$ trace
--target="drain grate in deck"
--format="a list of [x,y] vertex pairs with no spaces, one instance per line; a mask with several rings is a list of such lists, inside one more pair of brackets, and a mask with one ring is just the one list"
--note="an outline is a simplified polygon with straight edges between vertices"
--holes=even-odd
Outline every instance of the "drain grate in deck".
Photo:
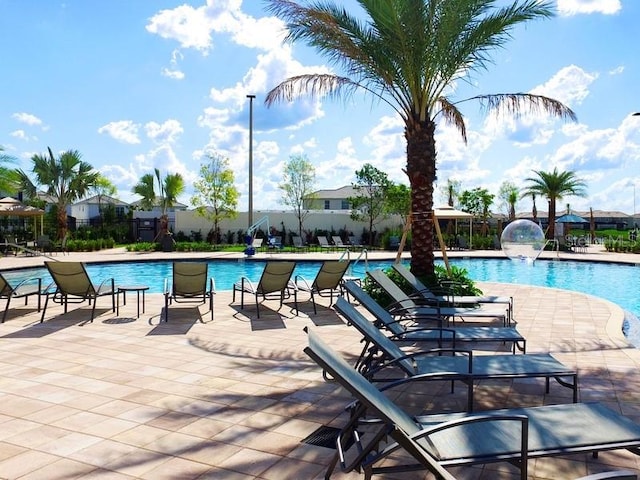
[[334,449],[336,448],[336,440],[341,430],[338,428],[327,426],[321,426],[304,439],[301,441],[311,445]]
[[[316,446],[320,446],[325,448],[336,449],[336,441],[341,431],[339,428],[327,426],[321,426],[300,442]],[[354,442],[351,436],[347,441],[346,450],[347,450],[352,446]]]

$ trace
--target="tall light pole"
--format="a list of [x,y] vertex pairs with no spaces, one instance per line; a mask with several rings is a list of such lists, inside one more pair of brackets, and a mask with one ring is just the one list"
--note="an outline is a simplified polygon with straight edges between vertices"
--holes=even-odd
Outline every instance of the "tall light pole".
[[249,152],[248,187],[248,226],[250,229],[253,224],[253,100],[256,95],[246,95],[249,100]]

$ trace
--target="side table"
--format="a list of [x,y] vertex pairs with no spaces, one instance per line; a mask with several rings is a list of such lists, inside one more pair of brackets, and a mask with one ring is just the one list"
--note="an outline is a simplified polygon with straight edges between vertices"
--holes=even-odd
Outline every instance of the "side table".
[[137,314],[136,318],[139,318],[140,314],[140,299],[142,293],[142,313],[145,313],[145,293],[149,288],[148,286],[140,285],[128,285],[124,286],[118,286],[116,291],[117,299],[117,309],[116,314],[119,315],[120,301],[120,294],[123,298],[123,306],[126,305],[126,296],[127,292],[136,292],[137,298]]

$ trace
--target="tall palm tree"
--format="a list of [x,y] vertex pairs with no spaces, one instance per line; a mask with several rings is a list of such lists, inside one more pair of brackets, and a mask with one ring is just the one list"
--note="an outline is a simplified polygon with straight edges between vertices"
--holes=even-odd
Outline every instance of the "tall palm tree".
[[548,217],[549,226],[547,232],[547,238],[553,239],[555,235],[556,201],[570,195],[581,196],[585,196],[585,191],[586,183],[577,177],[574,171],[570,171],[558,172],[557,167],[551,172],[539,171],[533,171],[538,176],[534,177],[526,178],[525,181],[530,183],[525,189],[525,195],[535,196],[536,195],[547,198],[549,206]]
[[36,154],[31,159],[33,163],[32,172],[35,177],[35,184],[25,172],[21,170],[17,171],[20,181],[20,187],[28,197],[32,198],[36,197],[38,187],[43,188],[45,192],[55,200],[57,224],[57,235],[59,240],[63,239],[67,232],[67,207],[76,201],[85,197],[96,182],[100,174],[89,163],[82,161],[82,155],[76,150],[69,150],[62,153],[56,158],[53,153],[50,147],[44,155]]
[[[155,168],[153,174],[149,173],[142,176],[137,184],[132,189],[133,193],[140,195],[142,198],[140,202],[142,208],[150,210],[159,202],[161,210],[160,227],[160,231],[156,237],[161,239],[168,234],[168,217],[167,210],[177,202],[177,197],[184,192],[185,186],[183,177],[178,173],[165,175],[164,178],[161,177],[159,169]],[[158,187],[158,191],[156,194],[156,181]]]
[[[462,100],[454,101],[444,95],[455,91],[452,83],[488,67],[490,51],[503,46],[516,26],[534,19],[552,17],[551,1],[517,0],[511,5],[497,8],[494,0],[358,0],[362,11],[352,15],[337,2],[315,2],[306,6],[291,0],[268,0],[270,10],[288,24],[288,41],[303,41],[316,49],[344,71],[344,75],[320,73],[299,75],[285,80],[268,93],[265,102],[270,105],[278,101],[289,101],[302,96],[338,96],[362,90],[388,104],[404,120],[407,145],[406,169],[412,193],[412,227],[411,270],[418,275],[432,274],[434,267],[433,242],[433,195],[436,167],[435,123],[438,116],[456,126],[466,142],[466,128],[464,118],[458,107]],[[513,94],[479,95],[473,98],[489,109],[518,114],[526,107],[534,111],[542,111],[566,118],[575,118],[573,112],[558,101],[539,95],[517,93]]]

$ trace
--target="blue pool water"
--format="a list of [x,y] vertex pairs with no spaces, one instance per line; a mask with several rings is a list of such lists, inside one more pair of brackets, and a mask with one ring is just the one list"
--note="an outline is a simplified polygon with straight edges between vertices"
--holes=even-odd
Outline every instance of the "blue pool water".
[[[640,318],[640,267],[631,265],[590,262],[553,261],[538,260],[532,265],[507,259],[475,259],[451,259],[449,263],[466,269],[474,280],[479,281],[525,284],[558,288],[582,292],[610,300]],[[119,284],[141,284],[148,285],[151,293],[162,293],[164,281],[171,277],[171,262],[130,262],[128,263],[90,264],[86,267],[93,280],[97,283],[104,279],[115,278]],[[264,267],[264,262],[257,260],[242,260],[237,261],[221,260],[209,261],[209,273],[214,277],[217,290],[230,290],[234,282],[244,276],[253,281],[258,281]],[[312,280],[320,267],[321,262],[299,262],[293,274]],[[12,281],[17,281],[28,276],[42,276],[45,282],[51,280],[44,269],[25,271],[9,272],[5,275]],[[365,264],[361,262],[354,266],[352,275],[360,277],[365,276]],[[385,262],[369,262],[368,268],[372,269],[390,266],[392,261]],[[640,345],[640,332],[638,332],[639,341],[635,345]],[[640,321],[636,322],[640,331]]]

